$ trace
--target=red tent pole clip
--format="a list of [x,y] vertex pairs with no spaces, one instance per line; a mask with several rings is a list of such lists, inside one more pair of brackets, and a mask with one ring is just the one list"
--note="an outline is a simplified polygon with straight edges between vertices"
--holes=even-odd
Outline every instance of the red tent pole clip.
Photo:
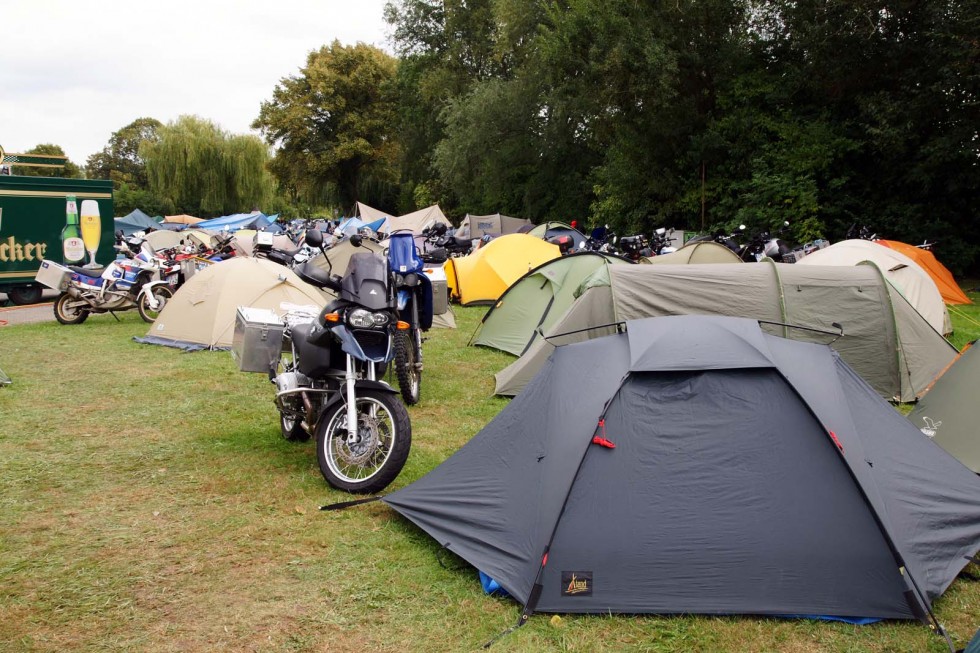
[[613,449],[617,446],[612,442],[604,437],[606,435],[605,430],[605,423],[604,419],[601,419],[598,424],[601,431],[602,435],[595,435],[592,440],[592,443],[608,448]]
[[844,453],[844,449],[841,443],[836,435],[833,431],[828,431],[831,438],[842,455]]

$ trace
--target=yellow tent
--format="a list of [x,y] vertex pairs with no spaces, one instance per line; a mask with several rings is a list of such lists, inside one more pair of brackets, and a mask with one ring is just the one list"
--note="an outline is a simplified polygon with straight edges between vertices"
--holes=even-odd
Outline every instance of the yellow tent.
[[510,234],[494,239],[469,256],[449,259],[446,264],[447,281],[451,295],[464,305],[494,303],[509,286],[535,267],[560,256],[559,247],[528,234]]

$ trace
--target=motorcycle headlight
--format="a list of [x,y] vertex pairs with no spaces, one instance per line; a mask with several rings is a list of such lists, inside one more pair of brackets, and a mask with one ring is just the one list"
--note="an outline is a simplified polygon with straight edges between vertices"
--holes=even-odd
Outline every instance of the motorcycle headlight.
[[389,321],[389,316],[384,313],[375,313],[359,308],[353,310],[349,313],[347,318],[349,325],[355,328],[365,328],[380,327],[386,325]]

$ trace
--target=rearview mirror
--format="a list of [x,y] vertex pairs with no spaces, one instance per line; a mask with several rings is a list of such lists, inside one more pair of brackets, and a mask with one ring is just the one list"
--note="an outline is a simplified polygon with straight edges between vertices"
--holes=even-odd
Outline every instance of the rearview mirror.
[[323,241],[323,233],[316,229],[310,229],[306,231],[305,242],[313,247],[318,248],[322,247]]
[[350,243],[355,247],[361,247],[363,241],[362,236],[358,235],[359,234],[355,234],[350,236]]

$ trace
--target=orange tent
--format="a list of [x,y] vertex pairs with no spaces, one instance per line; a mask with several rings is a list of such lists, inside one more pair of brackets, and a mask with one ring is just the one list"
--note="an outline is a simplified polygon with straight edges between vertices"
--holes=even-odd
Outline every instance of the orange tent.
[[940,292],[943,300],[946,304],[971,304],[972,302],[960,288],[950,271],[936,259],[932,252],[903,242],[886,240],[878,240],[874,242],[899,252],[914,260],[932,278]]

